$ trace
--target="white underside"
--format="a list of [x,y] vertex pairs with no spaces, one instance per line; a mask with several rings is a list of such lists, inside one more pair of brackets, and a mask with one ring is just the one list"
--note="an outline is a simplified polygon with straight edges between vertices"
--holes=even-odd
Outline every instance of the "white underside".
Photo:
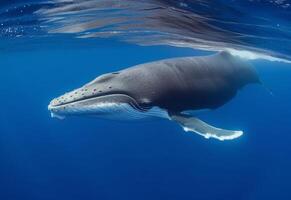
[[104,119],[123,120],[140,120],[154,118],[159,117],[157,118],[162,118],[169,119],[169,117],[168,112],[158,107],[154,107],[146,111],[142,112],[138,110],[127,104],[123,103],[124,104],[119,104],[103,105],[101,109],[99,105],[97,108],[92,108],[97,110],[98,112],[97,117],[106,118]]
[[65,116],[74,115],[89,115],[94,116],[100,118],[118,120],[139,120],[156,117],[161,118],[169,119],[169,117],[168,112],[158,107],[154,107],[146,111],[142,112],[138,110],[133,108],[131,105],[124,103],[98,103],[100,104],[82,105],[78,105],[78,106],[73,104],[67,105],[65,110],[61,109],[61,108],[57,111],[52,112],[51,116],[54,117],[61,119],[65,118]]
[[194,117],[185,117],[182,115],[174,116],[170,117],[167,111],[162,109],[158,107],[154,107],[146,111],[140,111],[134,108],[130,105],[126,103],[111,103],[107,102],[109,103],[90,104],[75,105],[74,103],[66,105],[65,109],[61,107],[59,109],[52,111],[52,116],[60,119],[64,119],[68,115],[81,115],[92,116],[101,118],[105,119],[118,120],[141,120],[153,118],[162,118],[172,120],[176,122],[187,132],[189,131],[194,132],[206,138],[214,138],[222,141],[225,140],[231,140],[240,137],[243,133],[242,131],[238,131],[226,130],[214,127]]

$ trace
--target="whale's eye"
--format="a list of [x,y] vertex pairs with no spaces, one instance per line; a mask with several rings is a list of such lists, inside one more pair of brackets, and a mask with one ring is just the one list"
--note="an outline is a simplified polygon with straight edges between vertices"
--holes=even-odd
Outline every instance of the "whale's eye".
[[113,72],[110,74],[116,74],[114,75],[119,74],[120,74],[120,72]]

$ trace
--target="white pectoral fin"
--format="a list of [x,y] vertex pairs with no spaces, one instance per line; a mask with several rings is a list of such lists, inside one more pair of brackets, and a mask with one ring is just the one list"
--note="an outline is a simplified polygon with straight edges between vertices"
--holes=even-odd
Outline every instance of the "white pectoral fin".
[[243,135],[243,131],[227,130],[219,128],[214,127],[204,122],[197,118],[189,116],[179,115],[171,115],[171,119],[179,124],[186,132],[191,131],[196,133],[208,139],[209,138],[214,138],[222,141],[225,140],[231,140],[239,137]]

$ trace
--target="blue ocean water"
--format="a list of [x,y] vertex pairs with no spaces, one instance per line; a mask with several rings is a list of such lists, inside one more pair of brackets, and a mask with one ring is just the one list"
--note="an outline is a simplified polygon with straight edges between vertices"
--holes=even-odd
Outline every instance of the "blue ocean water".
[[[89,7],[82,1],[3,1],[0,14],[0,62],[1,68],[0,83],[0,200],[53,200],[66,199],[75,200],[88,199],[114,200],[173,199],[222,200],[235,199],[242,200],[291,199],[291,154],[291,121],[291,66],[288,62],[290,54],[290,23],[287,19],[290,15],[289,1],[234,1],[231,5],[226,1],[218,1],[218,9],[208,8],[210,1],[179,1],[179,6],[186,9],[184,14],[189,20],[189,9],[199,20],[203,17],[216,18],[207,23],[197,25],[197,33],[189,35],[187,26],[178,26],[185,18],[179,19],[175,25],[169,26],[165,21],[157,23],[161,26],[144,26],[147,30],[152,27],[160,29],[159,34],[151,32],[146,38],[140,38],[144,33],[125,33],[121,36],[113,37],[99,37],[98,33],[107,31],[106,36],[111,32],[127,28],[113,25],[112,20],[130,10],[131,18],[135,16],[131,6],[145,1],[125,1],[126,5],[120,3],[118,15],[111,16],[111,21],[103,21],[106,17],[105,12],[114,12],[106,9],[109,5],[114,8],[119,1],[89,1]],[[90,118],[74,117],[63,120],[51,119],[47,106],[51,99],[88,82],[100,74],[125,68],[137,64],[167,58],[198,55],[208,55],[225,48],[237,51],[252,63],[258,72],[265,86],[251,85],[241,90],[235,98],[224,106],[214,111],[199,114],[200,118],[220,127],[244,129],[245,135],[235,140],[221,142],[213,139],[208,140],[196,134],[184,132],[181,128],[172,122],[166,120],[133,122],[119,122]],[[161,12],[165,15],[177,17],[175,1],[148,1],[154,14]],[[245,20],[250,23],[245,17],[233,17],[245,12],[249,8],[258,10],[248,18],[264,19],[265,23],[272,21],[276,28],[266,27],[258,21],[253,22],[252,28],[246,30]],[[96,20],[94,26],[80,31],[80,26],[69,29],[66,25],[78,24],[77,19],[81,22]],[[235,32],[246,36],[243,41],[234,39],[225,44],[225,39],[231,37],[226,33]],[[211,23],[230,20],[243,23],[234,25],[223,26]],[[188,40],[179,38],[174,34],[178,29],[186,35]],[[175,9],[175,13],[166,13],[158,7]],[[100,5],[103,9],[101,20],[91,13],[100,12]],[[107,25],[101,32],[97,22]],[[256,33],[249,31],[258,26],[262,27]],[[165,32],[173,34],[165,39]],[[215,37],[220,29],[219,40]],[[94,37],[80,37],[94,34]],[[253,52],[252,56],[244,51]],[[23,17],[20,13],[26,12]],[[147,46],[136,45],[141,43]]]

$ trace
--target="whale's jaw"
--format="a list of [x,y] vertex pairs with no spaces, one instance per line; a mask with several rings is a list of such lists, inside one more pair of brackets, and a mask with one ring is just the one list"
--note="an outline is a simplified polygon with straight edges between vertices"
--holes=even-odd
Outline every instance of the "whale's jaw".
[[59,99],[63,99],[62,96],[51,101],[47,109],[51,112],[51,116],[57,118],[62,119],[67,116],[78,115],[91,115],[105,117],[108,115],[114,115],[114,113],[125,113],[131,110],[136,110],[136,112],[143,112],[139,107],[134,99],[127,95],[121,94],[107,94],[109,95],[96,96],[92,96],[85,98],[81,98],[77,100],[66,102],[56,103]]
[[108,95],[100,97],[96,97],[57,106],[49,104],[48,109],[51,113],[51,116],[58,119],[63,119],[68,116],[92,116],[105,119],[118,120],[139,120],[146,119],[154,117],[165,118],[169,118],[167,111],[161,109],[157,107],[153,107],[147,110],[140,108],[132,98],[128,96],[120,94],[113,95]]

